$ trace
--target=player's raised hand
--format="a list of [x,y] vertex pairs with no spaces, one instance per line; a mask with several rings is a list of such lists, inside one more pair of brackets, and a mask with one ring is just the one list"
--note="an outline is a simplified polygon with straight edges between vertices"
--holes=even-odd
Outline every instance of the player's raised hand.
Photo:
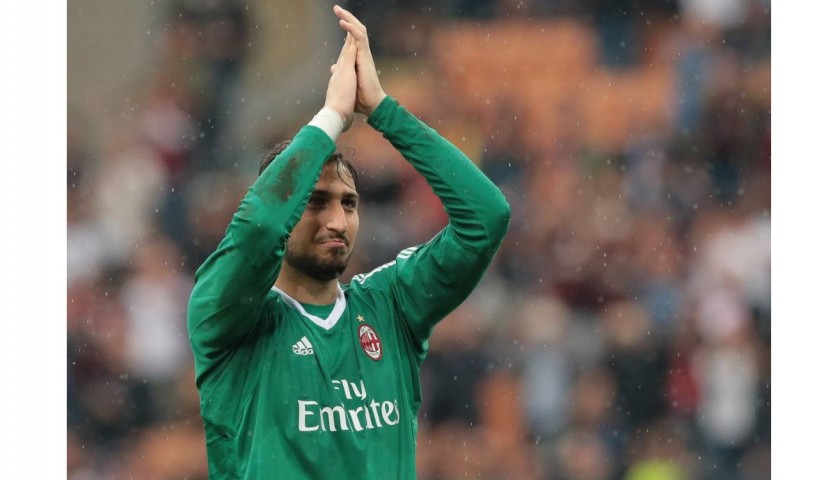
[[348,34],[336,63],[331,69],[332,73],[326,92],[325,107],[329,107],[341,115],[344,120],[345,130],[349,127],[352,121],[356,101],[357,89],[357,78],[355,70],[355,65],[357,54],[357,48],[355,40]]
[[368,39],[366,27],[353,15],[348,11],[336,5],[333,10],[339,19],[339,25],[351,35],[357,47],[355,65],[357,77],[357,89],[355,111],[369,116],[386,95],[380,84],[379,78],[375,67]]

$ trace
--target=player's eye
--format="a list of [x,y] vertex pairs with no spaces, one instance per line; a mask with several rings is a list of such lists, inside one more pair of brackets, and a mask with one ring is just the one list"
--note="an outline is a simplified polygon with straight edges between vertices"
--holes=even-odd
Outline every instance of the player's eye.
[[358,200],[354,198],[343,199],[343,204],[345,208],[354,210],[357,208],[358,204]]
[[319,208],[324,206],[326,202],[323,198],[317,197],[310,197],[308,204],[309,206]]

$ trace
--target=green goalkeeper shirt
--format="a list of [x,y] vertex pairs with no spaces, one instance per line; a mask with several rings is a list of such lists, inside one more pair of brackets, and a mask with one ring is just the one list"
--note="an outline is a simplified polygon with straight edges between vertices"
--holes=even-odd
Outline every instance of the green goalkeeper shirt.
[[367,120],[425,177],[449,214],[449,224],[427,243],[401,251],[394,260],[341,285],[336,303],[320,315],[273,286],[280,269],[287,238],[301,216],[326,159],[334,152],[335,144],[319,127],[304,126],[289,145],[264,171],[246,194],[217,249],[198,270],[188,309],[188,329],[195,362],[211,479],[414,479],[420,373],[433,326],[467,298],[489,265],[508,227],[510,209],[502,194],[463,153],[387,96]]

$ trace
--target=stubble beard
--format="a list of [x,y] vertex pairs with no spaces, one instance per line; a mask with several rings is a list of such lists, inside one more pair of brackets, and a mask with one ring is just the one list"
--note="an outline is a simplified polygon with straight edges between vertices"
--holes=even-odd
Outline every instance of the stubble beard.
[[326,258],[320,257],[314,254],[309,254],[292,250],[290,249],[285,256],[285,260],[289,266],[301,273],[318,281],[325,282],[337,279],[346,269],[348,265],[352,250],[349,251],[345,254],[339,253],[338,249],[331,249]]

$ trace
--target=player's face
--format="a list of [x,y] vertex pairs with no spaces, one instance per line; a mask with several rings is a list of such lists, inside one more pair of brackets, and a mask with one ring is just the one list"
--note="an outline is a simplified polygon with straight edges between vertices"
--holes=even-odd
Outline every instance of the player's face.
[[339,277],[347,267],[355,242],[359,224],[358,211],[359,196],[350,173],[346,168],[332,162],[325,165],[300,220],[291,233],[288,241],[285,262],[300,273],[321,281],[333,280]]

